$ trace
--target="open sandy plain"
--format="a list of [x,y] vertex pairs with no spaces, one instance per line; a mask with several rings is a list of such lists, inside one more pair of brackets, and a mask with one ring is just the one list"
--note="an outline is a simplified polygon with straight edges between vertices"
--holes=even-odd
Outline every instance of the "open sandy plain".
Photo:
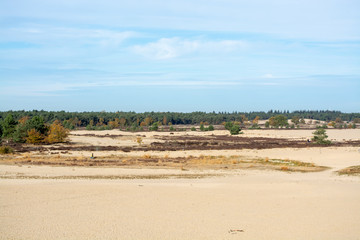
[[[246,130],[240,136],[229,136],[227,131],[201,132],[152,132],[130,133],[117,130],[96,132],[92,131],[72,131],[69,143],[52,146],[29,146],[18,149],[18,154],[1,156],[0,173],[0,239],[360,239],[360,175],[340,175],[336,172],[351,166],[360,166],[360,129],[344,130],[328,129],[327,133],[335,145],[320,147],[307,143],[314,130]],[[95,158],[90,159],[93,153]]]

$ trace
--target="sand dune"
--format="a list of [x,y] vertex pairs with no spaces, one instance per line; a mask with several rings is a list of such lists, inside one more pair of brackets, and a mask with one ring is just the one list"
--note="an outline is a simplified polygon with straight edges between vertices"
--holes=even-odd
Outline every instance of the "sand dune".
[[[330,167],[323,172],[295,173],[267,170],[257,170],[235,169],[231,170],[191,169],[184,171],[180,169],[138,169],[111,167],[64,167],[0,164],[0,239],[203,239],[359,239],[360,231],[358,224],[360,220],[360,176],[339,175],[334,171],[353,165],[360,165],[360,147],[347,147],[305,148],[298,149],[288,148],[200,151],[151,152],[146,154],[174,157],[181,156],[220,155],[224,156],[239,155],[247,157],[264,157],[297,160]],[[282,137],[304,138],[308,136],[309,130],[299,131],[269,130],[267,131],[245,131],[246,136],[268,135]],[[358,131],[328,131],[329,136],[334,139],[359,139]],[[72,139],[89,145],[94,139],[72,135]],[[142,156],[146,152],[114,152],[110,154]],[[105,176],[135,176],[134,179],[107,178]],[[122,144],[121,138],[98,138],[102,141],[118,141]],[[96,132],[96,134],[126,134],[118,131]],[[167,133],[144,133],[150,142],[154,135]],[[69,176],[74,178],[68,179],[50,179],[59,176]],[[197,176],[200,178],[184,178],[184,174]],[[22,178],[27,176],[43,176],[44,178]],[[77,135],[86,134],[86,131],[76,131]],[[129,139],[137,134],[126,133]],[[88,152],[78,152],[73,154],[91,154]],[[109,152],[96,152],[98,156]],[[219,130],[213,134],[225,134]],[[155,176],[152,180],[143,176]],[[100,175],[105,177],[95,178]]]

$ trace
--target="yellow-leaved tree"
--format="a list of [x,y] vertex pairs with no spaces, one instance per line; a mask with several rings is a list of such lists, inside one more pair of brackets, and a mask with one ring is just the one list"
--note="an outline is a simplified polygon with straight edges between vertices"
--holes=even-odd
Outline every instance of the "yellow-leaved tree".
[[28,136],[26,138],[26,143],[34,144],[38,144],[43,142],[45,138],[43,134],[42,134],[38,131],[35,130],[37,129],[32,129],[28,131]]
[[69,130],[63,127],[61,123],[57,120],[50,125],[50,126],[48,135],[45,140],[48,143],[56,143],[63,142],[67,139],[69,132]]

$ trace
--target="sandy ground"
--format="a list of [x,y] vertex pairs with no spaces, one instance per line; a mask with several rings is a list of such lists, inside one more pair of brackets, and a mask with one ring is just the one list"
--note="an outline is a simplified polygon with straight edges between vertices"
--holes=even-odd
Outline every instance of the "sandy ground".
[[[292,173],[276,171],[244,170],[223,171],[225,170],[189,170],[186,174],[210,174],[215,173],[222,176],[197,179],[133,179],[129,180],[87,179],[56,180],[50,179],[0,179],[0,239],[360,239],[360,177],[352,176],[339,176],[334,171],[353,165],[360,165],[360,147],[331,147],[327,148],[277,149],[250,150],[204,151],[151,152],[155,155],[169,154],[173,157],[180,155],[241,155],[298,160],[330,167],[330,169],[322,172],[302,173]],[[185,174],[179,169],[134,169],[112,168],[68,167],[0,165],[0,176],[25,176],[29,175],[48,176],[131,175]],[[267,131],[248,131],[244,134],[267,134],[285,137],[307,137],[311,130],[294,130],[294,132],[269,130]],[[359,139],[360,131],[349,130],[329,130],[328,135],[334,139]],[[107,134],[126,134],[123,132],[112,132]],[[146,133],[146,138],[151,139],[151,133]],[[100,142],[114,139],[101,138]],[[125,154],[145,154],[140,152]]]

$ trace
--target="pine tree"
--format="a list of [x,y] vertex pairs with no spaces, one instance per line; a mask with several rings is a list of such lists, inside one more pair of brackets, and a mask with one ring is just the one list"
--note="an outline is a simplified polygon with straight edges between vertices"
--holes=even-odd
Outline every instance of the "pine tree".
[[317,144],[331,144],[331,141],[326,139],[329,137],[327,136],[326,131],[324,128],[320,128],[318,129],[314,132],[313,133],[314,137],[313,135],[312,141],[316,143]]
[[1,125],[2,125],[2,137],[5,138],[11,138],[13,133],[14,133],[16,128],[17,122],[16,122],[11,114],[8,114],[4,120],[3,121]]

